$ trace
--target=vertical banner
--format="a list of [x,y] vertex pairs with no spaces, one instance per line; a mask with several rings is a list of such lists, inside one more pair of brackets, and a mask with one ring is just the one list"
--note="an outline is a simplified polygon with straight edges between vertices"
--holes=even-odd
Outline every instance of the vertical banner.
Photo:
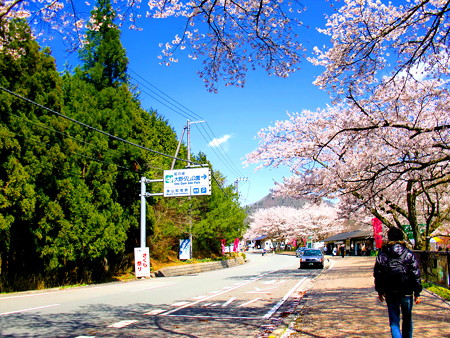
[[239,252],[239,245],[240,241],[239,238],[235,238],[233,249],[233,252]]
[[225,239],[221,239],[221,245],[222,251],[222,255],[225,254],[226,250],[225,245],[226,247],[226,241]]
[[149,249],[150,248],[147,247],[143,248],[134,248],[135,264],[135,275],[137,278],[142,277],[150,277],[150,260]]
[[191,246],[190,239],[180,239],[179,252],[179,259],[182,260],[187,260],[191,259],[190,252],[191,252],[190,247]]
[[379,249],[382,247],[383,238],[382,235],[382,225],[381,221],[377,218],[373,218],[372,221],[373,230],[376,248]]

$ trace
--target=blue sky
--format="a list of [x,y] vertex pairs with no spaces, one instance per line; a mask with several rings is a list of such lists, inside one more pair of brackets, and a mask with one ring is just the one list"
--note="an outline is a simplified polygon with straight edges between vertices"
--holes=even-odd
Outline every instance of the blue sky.
[[[208,93],[203,82],[196,73],[202,66],[201,60],[193,61],[181,53],[178,57],[180,61],[169,66],[161,66],[157,57],[162,53],[158,44],[171,40],[176,33],[182,33],[183,25],[182,19],[143,19],[141,24],[143,31],[122,30],[122,43],[127,51],[130,73],[133,82],[137,82],[142,92],[140,98],[144,108],[157,110],[169,123],[180,136],[188,118],[192,121],[204,120],[206,123],[191,125],[191,153],[203,152],[213,164],[215,169],[220,171],[226,176],[228,185],[240,178],[248,179],[239,182],[241,204],[245,205],[256,202],[268,194],[276,181],[281,181],[283,176],[289,176],[288,168],[266,168],[255,172],[255,166],[244,168],[242,163],[245,156],[258,146],[257,132],[277,121],[287,119],[286,112],[299,112],[305,109],[315,109],[328,103],[328,96],[312,84],[316,76],[320,74],[321,69],[310,65],[306,60],[301,64],[302,69],[287,78],[270,77],[263,70],[249,71],[244,88],[220,86],[218,94]],[[305,46],[311,50],[314,46],[323,44],[326,38],[315,31],[316,26],[324,27],[325,20],[323,13],[327,6],[324,0],[307,1],[307,15],[302,16],[303,21],[312,28],[302,30]],[[50,43],[60,71],[66,62],[74,66],[77,61],[76,55],[67,55],[61,42],[56,39]],[[219,147],[209,144],[214,137],[222,142]],[[170,102],[175,102],[184,107],[174,109]]]

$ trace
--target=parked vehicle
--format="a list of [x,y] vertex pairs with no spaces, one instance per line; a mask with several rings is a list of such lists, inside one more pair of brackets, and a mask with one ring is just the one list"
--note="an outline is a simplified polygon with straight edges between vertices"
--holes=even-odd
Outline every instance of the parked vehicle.
[[296,251],[296,256],[297,258],[301,257],[305,249],[308,249],[305,247],[299,247]]
[[305,249],[302,254],[300,258],[300,268],[309,267],[313,267],[317,266],[322,269],[324,266],[324,256],[321,250],[319,249]]

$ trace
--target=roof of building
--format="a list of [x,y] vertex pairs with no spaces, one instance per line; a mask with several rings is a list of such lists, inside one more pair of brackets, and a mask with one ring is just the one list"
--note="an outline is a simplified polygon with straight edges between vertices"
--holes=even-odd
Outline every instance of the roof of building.
[[342,233],[329,237],[323,240],[325,242],[329,242],[343,240],[354,238],[368,238],[373,237],[373,231],[371,230],[356,230],[358,231],[354,231]]

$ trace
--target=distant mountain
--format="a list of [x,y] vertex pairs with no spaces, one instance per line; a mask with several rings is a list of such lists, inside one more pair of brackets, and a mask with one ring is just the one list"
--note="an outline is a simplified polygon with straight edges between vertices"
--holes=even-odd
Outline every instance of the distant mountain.
[[271,194],[267,195],[257,202],[248,206],[247,214],[250,215],[254,213],[258,209],[262,209],[274,207],[279,206],[291,207],[295,208],[300,209],[307,203],[307,200],[302,198],[297,199],[288,197],[276,197]]

